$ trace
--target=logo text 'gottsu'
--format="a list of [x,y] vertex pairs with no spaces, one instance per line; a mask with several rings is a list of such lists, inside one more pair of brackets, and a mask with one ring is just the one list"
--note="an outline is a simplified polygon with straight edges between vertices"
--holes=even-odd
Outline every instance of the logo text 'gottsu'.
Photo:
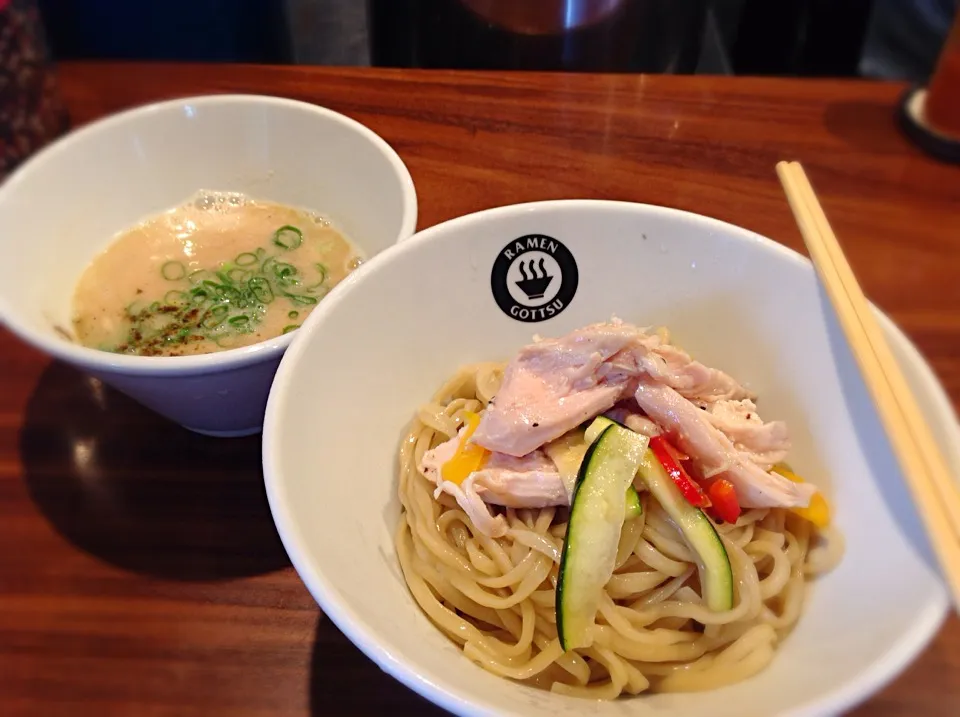
[[574,298],[579,280],[577,264],[572,254],[560,240],[544,235],[530,234],[511,241],[497,255],[491,273],[491,289],[498,306],[509,316],[522,322],[540,322],[557,315],[565,309]]

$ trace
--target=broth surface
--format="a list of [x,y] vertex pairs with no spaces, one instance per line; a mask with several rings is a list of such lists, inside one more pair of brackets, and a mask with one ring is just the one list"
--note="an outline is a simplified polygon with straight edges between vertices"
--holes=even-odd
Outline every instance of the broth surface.
[[359,251],[323,217],[302,209],[254,199],[239,194],[203,191],[179,206],[152,217],[123,232],[89,265],[78,282],[73,301],[74,329],[79,342],[93,348],[120,353],[155,356],[177,356],[206,353],[258,343],[296,329],[317,303],[362,261]]

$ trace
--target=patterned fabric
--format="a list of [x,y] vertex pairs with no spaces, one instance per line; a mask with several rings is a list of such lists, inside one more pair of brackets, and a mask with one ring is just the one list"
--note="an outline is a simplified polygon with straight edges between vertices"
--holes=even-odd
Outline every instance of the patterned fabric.
[[58,89],[54,69],[49,60],[36,0],[0,0],[0,181],[27,157],[65,130],[67,126],[67,117]]

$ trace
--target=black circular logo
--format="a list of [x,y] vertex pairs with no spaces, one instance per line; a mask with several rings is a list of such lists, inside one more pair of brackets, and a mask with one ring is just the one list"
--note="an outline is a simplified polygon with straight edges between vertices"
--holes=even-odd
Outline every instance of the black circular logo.
[[570,304],[576,293],[578,285],[578,267],[572,254],[559,240],[545,235],[531,234],[513,240],[502,249],[494,262],[491,274],[491,287],[494,298],[503,312],[516,320],[526,322],[540,322],[558,315]]

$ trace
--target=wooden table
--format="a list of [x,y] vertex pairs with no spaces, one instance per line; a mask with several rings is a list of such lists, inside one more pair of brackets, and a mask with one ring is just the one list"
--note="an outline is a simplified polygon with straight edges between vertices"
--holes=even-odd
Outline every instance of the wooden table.
[[[440,714],[434,708],[383,674],[323,618],[291,567],[275,532],[262,488],[258,439],[204,439],[164,422],[115,392],[102,390],[71,369],[50,362],[0,329],[0,715],[229,715]],[[801,243],[772,167],[782,157],[803,161],[867,291],[901,325],[932,363],[957,406],[960,397],[960,170],[921,156],[895,129],[894,106],[903,88],[895,84],[702,77],[567,76],[247,67],[73,64],[62,67],[63,86],[75,125],[139,103],[199,92],[264,92],[316,102],[355,117],[385,137],[407,162],[419,192],[421,227],[483,208],[536,199],[586,197],[640,201],[682,208],[743,225],[798,249]],[[855,715],[960,715],[960,621],[951,617],[927,652],[902,676]]]

